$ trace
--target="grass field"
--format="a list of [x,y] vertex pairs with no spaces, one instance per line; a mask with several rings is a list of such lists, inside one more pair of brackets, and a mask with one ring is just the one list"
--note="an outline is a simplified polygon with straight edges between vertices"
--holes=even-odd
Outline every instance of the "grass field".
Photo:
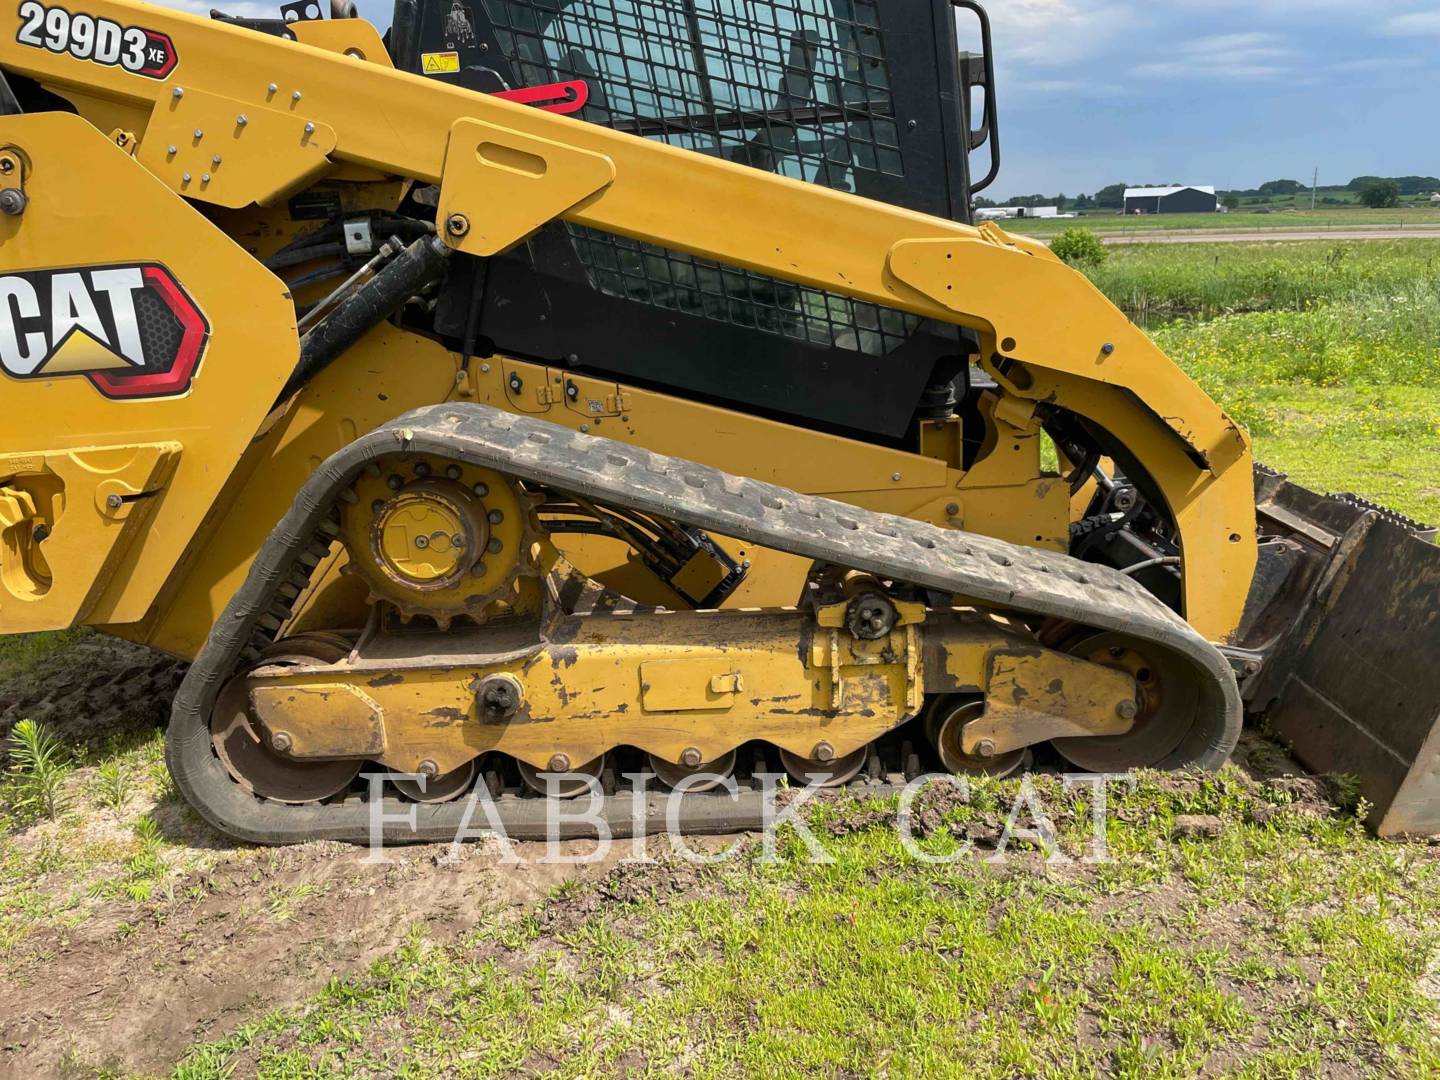
[[[1036,843],[1022,840],[1004,864],[991,861],[1017,782],[981,783],[968,803],[936,797],[918,813],[923,851],[936,857],[976,848],[948,866],[921,862],[898,843],[892,805],[825,804],[813,818],[833,863],[813,865],[792,835],[770,863],[749,839],[731,862],[696,868],[652,844],[654,864],[579,866],[560,876],[498,865],[487,845],[449,866],[428,848],[395,852],[393,865],[367,866],[357,850],[323,843],[277,852],[234,846],[184,808],[164,771],[154,718],[166,698],[166,674],[123,676],[59,709],[64,748],[52,771],[55,821],[37,809],[35,778],[12,770],[0,786],[0,1075],[231,1077],[642,1076],[1316,1077],[1440,1077],[1440,845],[1377,843],[1357,823],[1358,800],[1345,781],[1294,777],[1282,750],[1254,735],[1218,778],[1142,775],[1134,791],[1115,785],[1105,833],[1113,863],[1085,863],[1092,836],[1090,799],[1041,776],[1037,790],[1068,860],[1046,862]],[[1161,346],[1253,430],[1259,457],[1315,487],[1355,490],[1417,516],[1440,520],[1440,269],[1440,241],[1119,248],[1093,278],[1148,325]],[[83,685],[138,663],[130,653],[83,633],[0,640],[0,693],[11,706],[68,677]]]
[[1084,226],[1104,235],[1122,234],[1140,231],[1213,229],[1228,232],[1284,230],[1288,228],[1335,229],[1338,235],[1348,228],[1440,226],[1440,209],[1403,207],[1385,210],[1326,208],[1314,210],[1290,210],[1261,214],[1241,210],[1229,213],[1122,216],[1113,212],[1089,212],[1075,219],[1012,219],[998,223],[1008,231],[1039,237],[1050,237],[1068,227]]
[[1183,249],[1143,246],[1111,250],[1105,264],[1089,272],[1098,287],[1150,329],[1158,344],[1252,431],[1259,459],[1291,473],[1300,482],[1323,489],[1354,491],[1427,521],[1440,521],[1440,240],[1266,244],[1188,245]]

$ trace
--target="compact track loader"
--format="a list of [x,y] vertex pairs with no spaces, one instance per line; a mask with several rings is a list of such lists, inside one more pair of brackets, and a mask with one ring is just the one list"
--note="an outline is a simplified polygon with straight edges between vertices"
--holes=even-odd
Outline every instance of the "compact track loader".
[[[625,793],[643,767],[684,796],[678,826],[703,832],[756,822],[755,775],[782,767],[801,780],[883,789],[928,768],[1005,776],[1044,756],[1089,771],[1219,767],[1234,749],[1246,710],[1268,716],[1308,764],[1360,774],[1383,834],[1440,833],[1440,556],[1423,527],[1354,498],[1317,496],[1253,465],[1248,436],[1094,288],[1036,242],[971,222],[970,201],[1000,166],[988,22],[970,0],[399,0],[385,40],[366,21],[301,0],[274,20],[193,16],[126,0],[20,0],[0,38],[0,384],[0,631],[19,634],[87,624],[193,661],[172,709],[166,758],[183,795],[220,830],[259,843],[364,838],[378,799],[401,839],[452,836],[474,785],[486,784],[512,837],[538,834],[552,800],[600,787],[616,834],[657,826]],[[959,29],[979,37],[981,52],[957,52]]]

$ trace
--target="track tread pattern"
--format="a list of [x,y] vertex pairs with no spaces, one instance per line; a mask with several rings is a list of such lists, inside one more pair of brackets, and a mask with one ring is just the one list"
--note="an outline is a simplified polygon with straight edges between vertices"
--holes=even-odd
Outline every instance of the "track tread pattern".
[[[358,800],[318,806],[278,807],[245,796],[210,753],[207,718],[220,684],[236,668],[261,618],[360,470],[379,457],[407,452],[445,455],[586,498],[657,515],[776,549],[974,600],[996,608],[1063,619],[1133,636],[1180,655],[1194,668],[1211,721],[1205,745],[1191,748],[1173,764],[1215,768],[1228,756],[1241,725],[1242,707],[1231,668],[1219,651],[1141,585],[1122,573],[1060,555],[827,500],[479,404],[446,403],[414,410],[339,450],[313,473],[256,558],[246,582],[229,603],[177,694],[167,741],[167,757],[180,789],[204,817],[231,835],[268,844],[320,839],[366,840],[370,810]],[[726,799],[697,799],[696,820],[680,822],[687,831],[730,831],[758,824],[758,806]],[[392,829],[393,840],[449,839],[463,811],[463,803],[418,807],[416,827]],[[629,798],[616,811],[618,836],[630,825]],[[719,812],[697,804],[722,801],[731,809]],[[523,836],[531,824],[528,817],[514,823]]]

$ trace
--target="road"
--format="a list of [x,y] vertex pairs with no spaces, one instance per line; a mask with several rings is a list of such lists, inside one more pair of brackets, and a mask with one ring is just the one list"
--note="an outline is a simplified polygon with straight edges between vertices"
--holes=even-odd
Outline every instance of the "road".
[[1340,227],[1325,229],[1279,228],[1238,232],[1198,229],[1168,231],[1158,229],[1126,233],[1100,234],[1100,238],[1106,245],[1140,244],[1220,243],[1290,241],[1421,239],[1440,239],[1440,226],[1397,227],[1363,228]]

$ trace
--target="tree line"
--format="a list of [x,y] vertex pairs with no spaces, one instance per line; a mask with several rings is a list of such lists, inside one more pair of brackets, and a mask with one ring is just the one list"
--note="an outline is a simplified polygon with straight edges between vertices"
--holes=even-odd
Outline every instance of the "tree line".
[[[1354,193],[1364,205],[1379,207],[1396,206],[1401,198],[1440,191],[1440,178],[1429,176],[1380,177],[1367,175],[1353,178],[1345,185],[1321,185],[1316,190],[1317,194],[1330,196],[1329,203],[1350,201],[1334,199],[1337,193]],[[1007,206],[1026,207],[1058,206],[1060,210],[1122,210],[1124,205],[1124,192],[1129,187],[1167,185],[1115,183],[1102,188],[1092,194],[1082,194],[1072,197],[1062,193],[1054,195],[1035,194],[1014,196],[1001,202],[977,197],[974,205],[979,209]],[[1244,201],[1258,201],[1310,193],[1310,186],[1291,179],[1265,181],[1256,188],[1224,190],[1217,192],[1222,202],[1232,209],[1240,207]],[[1168,186],[1183,186],[1178,182]]]

